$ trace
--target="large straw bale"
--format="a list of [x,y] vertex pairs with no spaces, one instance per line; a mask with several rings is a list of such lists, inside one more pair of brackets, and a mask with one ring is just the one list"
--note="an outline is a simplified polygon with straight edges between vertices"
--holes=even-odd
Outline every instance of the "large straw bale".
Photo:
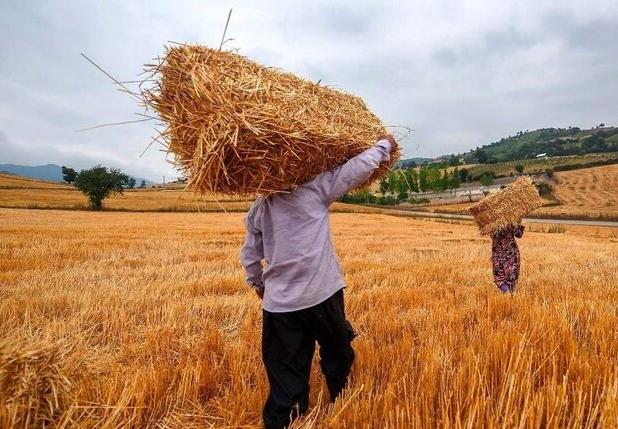
[[[361,98],[302,79],[292,74],[262,66],[238,54],[192,45],[176,45],[167,48],[159,64],[147,66],[155,83],[141,92],[146,104],[157,112],[165,125],[162,135],[164,143],[175,158],[175,164],[187,175],[189,188],[202,192],[216,192],[228,194],[266,194],[290,190],[322,172],[335,168],[374,144],[378,136],[385,133],[384,125],[366,106]],[[398,152],[370,178],[369,183],[382,176],[398,158]]]
[[510,186],[486,197],[470,208],[470,211],[474,217],[483,235],[492,235],[496,232],[510,225],[519,223],[523,217],[544,204],[538,192],[537,188],[529,177],[521,177]]

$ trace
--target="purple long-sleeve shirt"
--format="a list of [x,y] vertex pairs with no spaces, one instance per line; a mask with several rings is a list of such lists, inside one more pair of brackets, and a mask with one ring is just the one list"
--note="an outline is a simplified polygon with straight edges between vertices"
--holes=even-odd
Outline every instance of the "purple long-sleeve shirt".
[[[330,204],[349,190],[363,183],[382,162],[390,159],[391,144],[386,140],[381,140],[373,146],[334,170],[323,173],[289,193],[278,193],[266,198],[258,198],[250,209],[245,219],[247,234],[241,253],[241,261],[245,269],[247,283],[255,287],[264,286],[263,308],[270,312],[288,312],[311,307],[327,299],[345,285],[331,240],[328,213]],[[261,266],[264,258],[266,267]]]

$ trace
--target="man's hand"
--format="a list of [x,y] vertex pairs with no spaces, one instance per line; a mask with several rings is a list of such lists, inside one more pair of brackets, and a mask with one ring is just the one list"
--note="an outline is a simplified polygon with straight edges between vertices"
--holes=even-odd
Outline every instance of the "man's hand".
[[394,137],[390,134],[385,134],[387,135],[383,135],[378,138],[378,141],[382,140],[386,140],[390,142],[391,146],[391,152],[395,151],[397,149],[398,145]]
[[257,296],[261,299],[263,299],[264,293],[264,288],[263,286],[261,287],[255,287],[254,289]]

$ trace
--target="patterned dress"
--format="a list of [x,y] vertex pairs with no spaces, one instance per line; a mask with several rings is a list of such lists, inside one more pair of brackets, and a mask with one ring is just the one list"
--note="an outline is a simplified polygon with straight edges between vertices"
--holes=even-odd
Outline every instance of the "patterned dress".
[[492,236],[492,258],[494,281],[497,287],[504,293],[513,292],[515,289],[520,270],[520,253],[515,239],[523,237],[524,226],[520,225],[512,225],[500,231],[499,231]]

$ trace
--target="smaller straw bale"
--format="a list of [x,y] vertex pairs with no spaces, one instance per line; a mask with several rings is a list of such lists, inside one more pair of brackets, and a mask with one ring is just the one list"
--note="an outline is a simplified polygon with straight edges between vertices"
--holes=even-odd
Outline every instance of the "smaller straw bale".
[[470,208],[470,211],[474,217],[479,227],[481,234],[486,235],[492,235],[496,232],[510,225],[520,223],[522,218],[537,208],[543,206],[543,201],[538,192],[537,188],[529,177],[521,177],[510,186],[486,197]]
[[[263,66],[237,54],[195,45],[180,45],[167,48],[159,64],[147,66],[154,84],[149,87],[143,86],[141,95],[145,105],[157,112],[165,127],[159,139],[174,156],[174,162],[188,178],[188,187],[198,192],[232,194],[267,194],[291,190],[322,172],[335,168],[374,144],[379,136],[386,132],[382,122],[368,108],[360,97],[314,83],[291,74]],[[386,173],[399,157],[399,151],[392,153],[390,162],[382,165],[367,182],[373,181]]]

